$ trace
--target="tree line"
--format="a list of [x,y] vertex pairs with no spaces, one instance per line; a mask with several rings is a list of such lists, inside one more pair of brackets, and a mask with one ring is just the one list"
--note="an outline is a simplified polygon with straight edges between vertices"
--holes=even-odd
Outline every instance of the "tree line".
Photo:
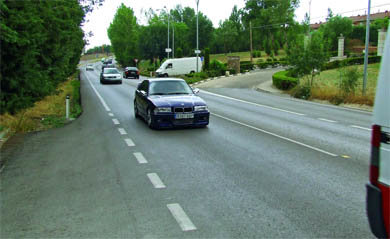
[[[234,6],[229,18],[220,22],[218,27],[214,28],[209,18],[200,11],[199,16],[199,48],[203,50],[209,48],[211,54],[250,51],[250,29],[252,29],[253,41],[253,51],[265,51],[267,55],[273,57],[279,55],[279,50],[283,49],[288,51],[301,36],[310,34],[308,14],[301,24],[294,20],[295,11],[299,4],[299,0],[245,0],[245,5],[241,10]],[[148,20],[146,25],[139,25],[132,9],[122,4],[118,9],[113,21],[108,30],[108,35],[111,41],[113,50],[119,61],[123,65],[135,65],[134,58],[152,60],[157,58],[161,60],[167,56],[166,52],[168,33],[168,18],[170,25],[170,49],[174,43],[174,57],[193,56],[196,48],[196,11],[192,8],[179,5],[168,11],[166,9],[158,10],[149,9],[145,14]],[[337,50],[337,38],[341,33],[346,37],[347,45],[351,39],[358,39],[355,45],[365,41],[365,26],[353,26],[352,22],[348,17],[334,16],[329,8],[327,23],[322,25],[319,31],[321,35],[320,39],[315,38],[324,44],[324,50],[329,53]],[[386,21],[381,23],[375,22],[371,27],[371,42],[375,45],[377,34],[376,30],[386,25]]]
[[35,101],[55,92],[57,85],[65,80],[76,71],[85,42],[83,30],[81,28],[86,13],[92,11],[96,3],[92,0],[57,0],[53,1],[37,0],[22,1],[14,0],[0,0],[0,22],[1,70],[0,79],[1,83],[0,102],[0,114],[8,112],[13,114],[22,109],[32,106]]

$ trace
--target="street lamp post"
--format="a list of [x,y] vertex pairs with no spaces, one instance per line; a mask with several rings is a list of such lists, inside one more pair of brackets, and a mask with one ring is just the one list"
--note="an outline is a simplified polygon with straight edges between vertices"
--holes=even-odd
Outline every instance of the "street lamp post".
[[[168,17],[168,39],[167,50],[168,48],[167,53],[167,57],[169,60],[169,40],[170,30],[169,32],[170,24],[170,14],[167,9]],[[165,6],[164,8],[166,8]]]
[[368,11],[366,21],[366,32],[365,47],[364,66],[363,81],[363,85],[362,94],[364,95],[366,94],[367,70],[368,61],[369,47],[369,41],[370,23],[370,16],[371,0],[369,0],[368,3]]
[[197,36],[196,40],[197,42],[196,57],[196,66],[197,72],[199,72],[199,68],[198,64],[199,58],[199,38],[198,34],[199,36],[198,21],[198,12],[199,0],[196,0],[197,6]]

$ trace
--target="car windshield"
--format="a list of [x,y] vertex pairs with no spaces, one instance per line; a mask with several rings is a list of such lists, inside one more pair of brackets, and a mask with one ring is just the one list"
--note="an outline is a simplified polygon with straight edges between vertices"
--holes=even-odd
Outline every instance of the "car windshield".
[[117,69],[113,69],[109,68],[109,69],[106,68],[104,72],[106,74],[119,74],[118,70]]
[[137,71],[138,69],[135,67],[127,67],[127,70],[133,70]]
[[154,81],[156,82],[151,82],[149,90],[149,94],[152,95],[165,95],[184,94],[193,94],[192,90],[191,89],[186,82],[182,81]]

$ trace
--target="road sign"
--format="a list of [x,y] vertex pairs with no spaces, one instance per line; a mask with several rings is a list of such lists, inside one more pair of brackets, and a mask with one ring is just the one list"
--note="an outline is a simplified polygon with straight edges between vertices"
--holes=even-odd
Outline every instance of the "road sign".
[[165,52],[168,53],[172,52],[172,49],[171,48],[167,48],[166,47]]
[[200,54],[201,52],[201,50],[195,50],[195,54]]

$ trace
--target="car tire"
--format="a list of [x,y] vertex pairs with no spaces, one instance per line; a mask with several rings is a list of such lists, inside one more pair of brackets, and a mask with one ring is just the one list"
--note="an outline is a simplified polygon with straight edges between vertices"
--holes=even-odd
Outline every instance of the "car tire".
[[119,81],[119,84],[122,84],[122,81]]
[[135,118],[139,118],[139,114],[138,109],[136,105],[136,101],[134,101],[134,116]]
[[196,71],[191,71],[190,74],[194,74],[195,72]]
[[152,116],[151,111],[149,108],[147,109],[146,122],[149,128],[154,129],[156,128],[155,125],[153,117]]
[[101,80],[100,79],[100,84],[104,85],[103,84],[105,83]]
[[165,72],[164,77],[168,78],[166,77],[168,77],[170,76],[166,73]]

